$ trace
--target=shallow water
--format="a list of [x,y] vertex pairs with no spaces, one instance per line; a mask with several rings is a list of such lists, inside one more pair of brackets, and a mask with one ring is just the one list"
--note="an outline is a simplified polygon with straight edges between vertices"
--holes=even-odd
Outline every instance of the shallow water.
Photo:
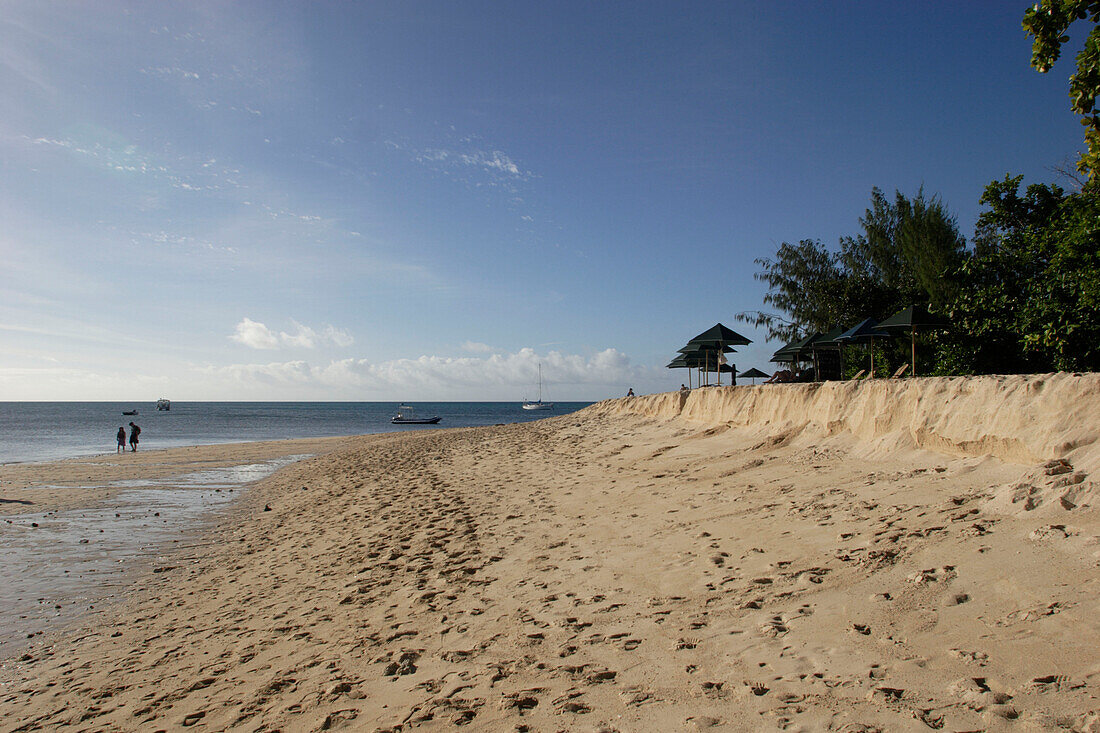
[[157,480],[115,482],[108,485],[125,489],[100,506],[68,511],[20,514],[0,519],[0,658],[14,655],[37,636],[64,626],[123,590],[130,581],[129,573],[140,563],[152,561],[185,545],[194,530],[212,517],[213,512],[239,496],[244,487],[307,455],[295,455],[263,462],[194,472]]
[[[529,421],[574,412],[590,403],[557,403],[551,412],[525,411],[517,402],[462,402],[412,403],[421,416],[439,415],[442,419],[438,426],[392,425],[389,421],[396,409],[396,403],[305,403],[176,402],[170,411],[156,411],[151,403],[71,402],[0,402],[0,463],[46,461],[115,452],[117,429],[133,421],[141,427],[140,450],[235,442],[326,437],[439,428],[465,427]],[[141,407],[139,416],[122,416],[121,411]]]

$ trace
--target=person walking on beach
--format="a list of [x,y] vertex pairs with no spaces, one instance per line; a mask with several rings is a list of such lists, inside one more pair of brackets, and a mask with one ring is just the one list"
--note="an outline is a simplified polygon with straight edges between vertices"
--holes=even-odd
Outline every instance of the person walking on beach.
[[126,442],[127,438],[126,433],[124,427],[120,427],[116,436],[117,440],[117,448],[116,453],[120,453],[125,451]]
[[129,443],[131,448],[131,452],[136,452],[137,447],[139,440],[139,435],[141,431],[141,428],[131,421],[129,424],[131,431],[129,439]]

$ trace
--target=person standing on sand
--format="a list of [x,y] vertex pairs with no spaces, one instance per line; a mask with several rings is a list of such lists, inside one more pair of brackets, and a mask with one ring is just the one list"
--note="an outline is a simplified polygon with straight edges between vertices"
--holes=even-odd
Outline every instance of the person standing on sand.
[[629,397],[633,397],[635,396],[634,392],[632,388],[629,388],[626,396]]
[[141,431],[140,427],[131,421],[129,425],[131,429],[129,440],[131,452],[136,452],[138,441],[139,443],[139,435]]
[[120,427],[116,436],[117,440],[117,447],[116,454],[125,451],[126,439],[126,433],[124,427]]

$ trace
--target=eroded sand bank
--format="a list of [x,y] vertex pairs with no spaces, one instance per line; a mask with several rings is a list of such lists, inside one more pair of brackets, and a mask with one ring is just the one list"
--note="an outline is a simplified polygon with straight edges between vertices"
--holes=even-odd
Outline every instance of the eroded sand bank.
[[196,559],[142,580],[127,602],[85,628],[3,665],[0,710],[3,729],[170,730],[444,730],[460,725],[487,731],[620,730],[1094,730],[1098,725],[1100,530],[1096,514],[1100,389],[1098,375],[1049,376],[718,389],[604,402],[579,413],[523,425],[362,437],[327,455],[290,466],[249,492]]

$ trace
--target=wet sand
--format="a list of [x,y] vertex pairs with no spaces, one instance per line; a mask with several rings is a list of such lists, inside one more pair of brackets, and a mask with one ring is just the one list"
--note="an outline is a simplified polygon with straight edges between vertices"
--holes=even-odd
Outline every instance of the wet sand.
[[[0,730],[448,730],[461,725],[478,731],[873,730],[1095,730],[1100,723],[1099,648],[1100,535],[1094,473],[1100,377],[1081,380],[936,382],[698,393],[610,401],[572,415],[521,425],[361,437],[284,469],[250,489],[185,562],[142,576],[122,606],[87,618],[81,630],[31,648],[0,671]],[[928,405],[952,404],[950,420]]]
[[225,447],[186,448],[107,455],[47,463],[7,464],[0,467],[0,659],[17,655],[35,639],[60,632],[100,605],[113,603],[138,574],[155,568],[165,557],[176,563],[187,559],[186,552],[202,546],[201,531],[249,485],[289,463],[312,455],[291,450],[327,452],[339,444],[335,439],[244,444]]

